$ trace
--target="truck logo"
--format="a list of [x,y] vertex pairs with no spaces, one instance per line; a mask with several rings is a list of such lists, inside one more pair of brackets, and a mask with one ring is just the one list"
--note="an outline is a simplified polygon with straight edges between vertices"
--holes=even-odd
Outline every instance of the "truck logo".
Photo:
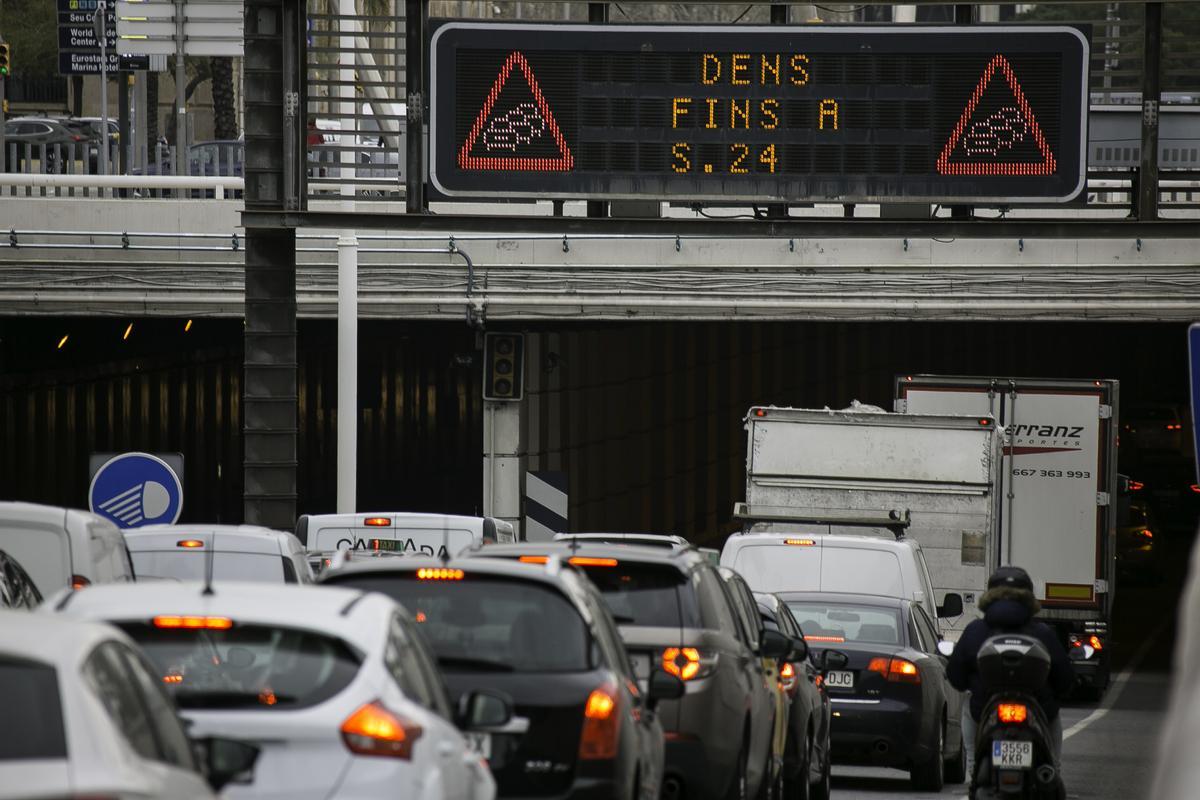
[[1065,452],[1074,452],[1082,450],[1081,442],[1084,426],[1025,424],[1016,424],[1008,427],[1009,441],[1003,448],[1003,454],[1013,456]]

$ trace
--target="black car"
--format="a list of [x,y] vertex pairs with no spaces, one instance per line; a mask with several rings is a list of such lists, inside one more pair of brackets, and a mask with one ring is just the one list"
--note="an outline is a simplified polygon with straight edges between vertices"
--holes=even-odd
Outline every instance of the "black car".
[[961,725],[962,695],[947,682],[945,657],[938,650],[939,637],[932,621],[917,602],[880,596],[807,592],[778,594],[792,612],[819,664],[834,647],[849,659],[844,668],[827,670],[823,679],[833,707],[831,739],[834,763],[881,766],[909,770],[914,788],[922,791],[939,792],[945,783],[961,783],[965,778],[965,755]]
[[21,609],[32,609],[41,603],[42,597],[35,584],[16,559],[0,549],[0,608]]
[[[787,799],[808,797],[814,800],[829,800],[831,785],[831,702],[823,687],[823,674],[810,658],[806,646],[793,653],[793,658],[784,664],[780,673],[781,684],[790,701],[790,707],[784,766],[784,795]],[[788,606],[776,594],[754,593],[765,629],[778,631],[796,640],[804,641],[802,630]]]
[[663,735],[656,708],[659,699],[679,697],[683,689],[679,681],[659,670],[641,691],[615,625],[596,589],[585,577],[570,567],[485,559],[442,561],[427,558],[395,557],[330,567],[319,582],[381,592],[408,608],[432,646],[449,689],[456,700],[477,689],[489,689],[510,696],[516,715],[505,731],[493,734],[478,746],[489,761],[501,797],[614,798],[621,800],[658,800],[663,762]]
[[687,691],[678,701],[663,702],[660,714],[666,738],[665,797],[692,800],[716,800],[767,795],[772,785],[775,685],[763,662],[788,654],[793,642],[776,632],[763,634],[759,625],[749,632],[741,621],[740,607],[709,559],[691,546],[665,547],[575,541],[488,545],[470,552],[471,560],[517,559],[538,564],[556,561],[580,568],[596,584],[616,622],[642,682],[659,666],[682,680]]

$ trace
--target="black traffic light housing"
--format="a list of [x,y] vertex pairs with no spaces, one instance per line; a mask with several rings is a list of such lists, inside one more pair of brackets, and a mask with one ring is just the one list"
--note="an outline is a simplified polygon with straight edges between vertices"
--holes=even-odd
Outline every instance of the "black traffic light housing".
[[0,43],[0,78],[8,77],[11,73],[11,52],[10,45],[6,43]]
[[521,333],[487,332],[485,336],[484,347],[484,376],[483,399],[494,401],[520,401],[523,396],[524,370],[524,339]]

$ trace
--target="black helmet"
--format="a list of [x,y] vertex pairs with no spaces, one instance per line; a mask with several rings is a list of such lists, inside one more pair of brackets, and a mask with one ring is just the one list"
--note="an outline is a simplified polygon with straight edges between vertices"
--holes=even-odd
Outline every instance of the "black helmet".
[[1005,566],[997,569],[989,578],[987,584],[988,589],[999,587],[1009,587],[1017,589],[1021,589],[1032,592],[1034,587],[1032,580],[1028,573],[1022,568],[1014,566]]

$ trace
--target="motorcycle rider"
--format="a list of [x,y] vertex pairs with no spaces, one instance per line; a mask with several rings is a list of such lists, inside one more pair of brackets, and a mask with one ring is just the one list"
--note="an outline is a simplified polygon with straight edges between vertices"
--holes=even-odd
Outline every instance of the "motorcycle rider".
[[1059,712],[1059,700],[1069,692],[1074,682],[1074,674],[1066,652],[1049,626],[1033,618],[1041,608],[1033,592],[1033,583],[1028,573],[1020,567],[1006,566],[997,569],[988,580],[987,590],[978,603],[984,617],[973,621],[965,628],[950,657],[947,672],[949,682],[960,691],[970,691],[970,704],[964,705],[963,730],[967,753],[967,778],[973,782],[976,729],[987,701],[978,670],[977,657],[982,645],[990,638],[1001,633],[1020,633],[1037,638],[1045,647],[1051,658],[1051,668],[1047,683],[1035,695],[1050,725],[1051,746],[1056,768],[1060,767],[1063,732]]

